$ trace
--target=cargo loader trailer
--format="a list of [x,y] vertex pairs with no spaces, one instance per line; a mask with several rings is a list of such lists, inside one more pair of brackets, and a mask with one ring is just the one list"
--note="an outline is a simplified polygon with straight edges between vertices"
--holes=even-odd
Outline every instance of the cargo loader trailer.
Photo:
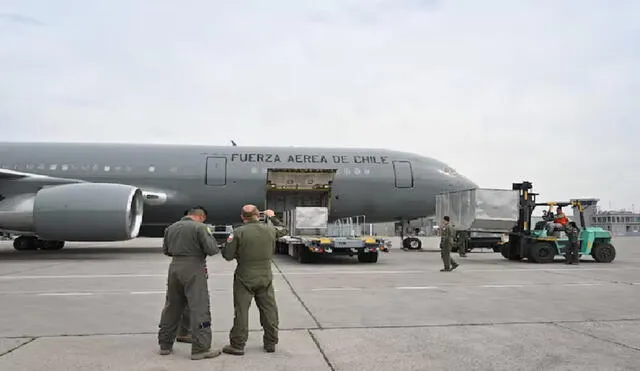
[[380,252],[389,252],[388,248],[383,239],[363,234],[364,216],[345,218],[338,220],[333,223],[328,223],[328,207],[297,207],[283,213],[283,222],[289,234],[278,239],[276,243],[276,253],[287,254],[302,263],[310,263],[322,256],[331,256],[340,255],[357,256],[359,261],[363,263],[376,263]]

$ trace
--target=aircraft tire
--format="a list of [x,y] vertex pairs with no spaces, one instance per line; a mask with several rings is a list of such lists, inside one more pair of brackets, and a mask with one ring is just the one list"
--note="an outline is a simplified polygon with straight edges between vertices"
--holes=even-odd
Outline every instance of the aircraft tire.
[[58,250],[62,249],[64,247],[65,243],[64,241],[43,241],[42,244],[41,249],[49,251]]
[[20,251],[37,250],[39,247],[40,241],[35,238],[31,237],[20,236],[13,241],[13,246],[15,250]]
[[415,237],[408,237],[404,239],[402,243],[404,248],[412,250],[418,250],[422,248],[422,244],[421,240]]

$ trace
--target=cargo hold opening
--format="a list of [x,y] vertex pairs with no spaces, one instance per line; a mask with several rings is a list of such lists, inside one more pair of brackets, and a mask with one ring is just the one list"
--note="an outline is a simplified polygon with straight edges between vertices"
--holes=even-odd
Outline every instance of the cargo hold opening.
[[266,209],[273,209],[278,218],[282,218],[284,211],[293,209],[298,206],[317,207],[325,207],[330,208],[332,183],[336,172],[336,169],[269,169],[267,174],[266,195]]

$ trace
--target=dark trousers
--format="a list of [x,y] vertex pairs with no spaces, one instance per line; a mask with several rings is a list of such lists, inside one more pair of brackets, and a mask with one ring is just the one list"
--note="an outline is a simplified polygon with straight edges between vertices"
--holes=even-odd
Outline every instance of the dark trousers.
[[567,246],[567,251],[565,257],[567,262],[570,263],[578,263],[579,261],[579,243],[577,242],[570,242]]
[[441,245],[441,256],[444,266],[444,268],[448,270],[450,269],[452,265],[456,266],[458,265],[456,261],[451,257],[451,246],[449,245]]

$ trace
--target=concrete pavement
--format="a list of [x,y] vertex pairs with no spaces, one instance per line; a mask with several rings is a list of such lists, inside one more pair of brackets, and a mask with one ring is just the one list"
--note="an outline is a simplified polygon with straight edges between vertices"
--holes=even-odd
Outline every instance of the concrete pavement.
[[[355,258],[337,258],[303,266],[287,256],[277,256],[274,266],[275,284],[281,320],[281,339],[276,354],[263,353],[257,309],[252,306],[249,343],[244,357],[224,355],[212,360],[189,361],[189,344],[177,344],[173,356],[157,356],[156,330],[163,303],[168,259],[160,254],[160,239],[140,239],[124,243],[83,244],[71,243],[59,252],[16,252],[8,242],[0,242],[0,370],[216,370],[635,370],[640,369],[640,238],[619,238],[614,241],[619,257],[611,264],[596,264],[587,256],[578,267],[557,263],[544,265],[506,261],[500,254],[489,252],[470,253],[466,259],[453,255],[462,264],[455,272],[439,273],[441,265],[436,239],[426,238],[424,252],[395,249],[381,256],[377,264],[359,264]],[[211,301],[216,347],[225,345],[233,316],[231,288],[234,263],[227,263],[218,256],[209,259]]]

